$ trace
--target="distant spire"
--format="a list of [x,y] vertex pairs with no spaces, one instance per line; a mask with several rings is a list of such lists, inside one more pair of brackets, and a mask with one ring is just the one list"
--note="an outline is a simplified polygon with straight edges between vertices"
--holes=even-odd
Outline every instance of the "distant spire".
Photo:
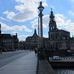
[[34,34],[36,34],[36,28],[34,31]]
[[0,25],[0,35],[1,33],[1,23]]
[[37,33],[35,28],[34,33],[33,35],[36,36],[37,34]]

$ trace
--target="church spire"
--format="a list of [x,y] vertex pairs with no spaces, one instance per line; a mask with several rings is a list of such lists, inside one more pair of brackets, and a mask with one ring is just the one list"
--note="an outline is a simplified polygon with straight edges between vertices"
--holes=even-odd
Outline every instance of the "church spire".
[[50,22],[52,19],[53,21],[55,17],[53,13],[52,9],[51,7],[50,18]]
[[50,14],[50,18],[49,25],[49,31],[51,32],[52,31],[56,31],[57,28],[55,18],[54,20],[55,17],[53,12],[51,8]]
[[36,28],[34,31],[34,35],[38,33],[36,33]]

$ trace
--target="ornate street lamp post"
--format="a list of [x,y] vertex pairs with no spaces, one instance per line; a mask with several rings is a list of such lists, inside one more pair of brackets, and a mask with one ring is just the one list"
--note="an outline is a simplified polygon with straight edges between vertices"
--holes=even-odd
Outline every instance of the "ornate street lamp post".
[[40,4],[38,8],[39,12],[39,16],[38,14],[39,18],[39,38],[40,36],[39,41],[39,45],[42,50],[43,46],[43,23],[42,19],[43,15],[42,12],[44,8],[42,5],[42,2],[40,2]]
[[43,15],[42,12],[44,8],[42,5],[42,2],[40,2],[40,4],[38,8],[39,12],[39,13],[38,17],[39,15],[38,22],[38,31],[39,29],[38,33],[39,31],[38,35],[39,34],[38,47],[39,48],[38,53],[40,54],[38,54],[41,59],[43,56],[43,49],[42,51],[43,47],[43,23],[42,19]]
[[38,17],[39,15],[40,26],[39,24],[40,29],[40,33],[39,33],[41,38],[43,38],[43,29],[42,20],[42,16],[43,16],[42,12],[44,8],[42,5],[42,2],[40,2],[40,4],[38,8],[39,12],[39,13]]

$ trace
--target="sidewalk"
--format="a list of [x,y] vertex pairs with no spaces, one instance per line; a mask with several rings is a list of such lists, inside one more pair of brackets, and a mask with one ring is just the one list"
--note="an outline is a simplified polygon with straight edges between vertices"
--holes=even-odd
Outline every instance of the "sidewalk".
[[37,62],[37,58],[34,52],[30,52],[30,53],[18,59],[17,59],[14,61],[0,68],[0,74],[36,74],[36,70]]
[[49,63],[45,60],[39,60],[38,73],[39,74],[56,74]]

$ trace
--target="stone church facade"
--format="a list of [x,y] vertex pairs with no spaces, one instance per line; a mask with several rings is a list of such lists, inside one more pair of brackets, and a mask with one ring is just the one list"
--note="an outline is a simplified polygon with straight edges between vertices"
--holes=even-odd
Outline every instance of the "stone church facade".
[[70,36],[70,32],[63,30],[59,30],[57,27],[54,14],[53,15],[53,11],[51,11],[49,25],[49,33],[48,31],[49,40],[50,48],[54,50],[58,50],[56,49],[62,50],[69,49],[70,48],[69,44]]
[[[72,37],[71,39],[70,34],[70,32],[60,29],[57,28],[57,24],[56,23],[54,14],[52,10],[51,10],[49,18],[49,27],[48,38],[44,38],[43,36],[43,45],[44,49],[51,50],[55,50],[53,51],[60,50],[74,50],[74,38]],[[37,34],[35,29],[33,36],[30,36],[26,38],[26,48],[33,48],[33,49],[38,47],[39,40],[39,36]]]

